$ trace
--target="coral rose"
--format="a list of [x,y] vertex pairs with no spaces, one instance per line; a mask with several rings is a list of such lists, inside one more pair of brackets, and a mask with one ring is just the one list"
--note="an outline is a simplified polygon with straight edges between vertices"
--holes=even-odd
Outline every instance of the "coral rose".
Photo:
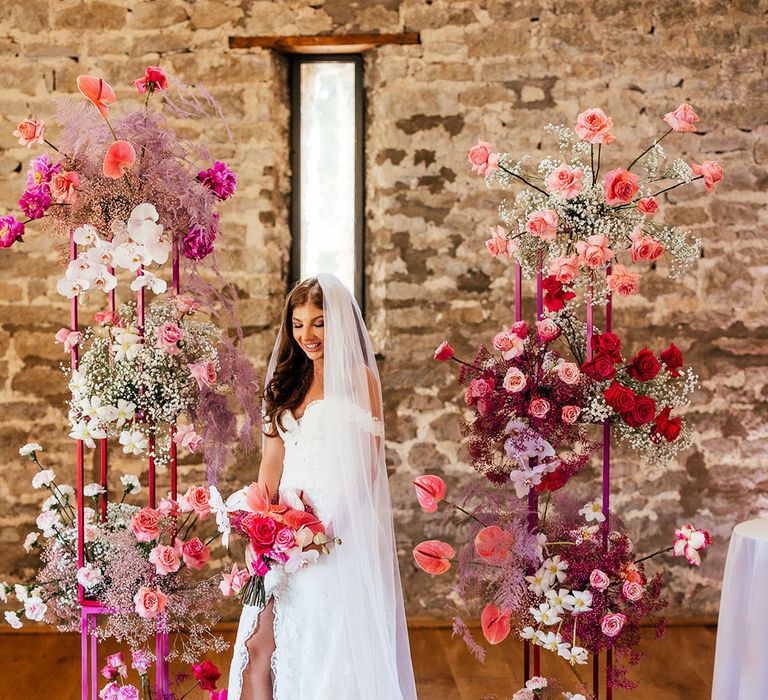
[[576,247],[578,254],[578,260],[581,265],[596,269],[609,260],[613,259],[614,255],[613,251],[608,246],[609,242],[607,237],[603,234],[597,234],[588,237],[587,241],[576,241]]
[[44,143],[44,121],[35,119],[29,118],[19,123],[15,131],[11,134],[19,139],[18,143],[29,148],[34,144],[40,144]]
[[543,419],[547,414],[551,407],[550,402],[546,399],[538,397],[532,400],[529,405],[529,414],[536,418]]
[[421,543],[416,546],[413,551],[413,555],[417,565],[424,571],[432,575],[438,575],[444,573],[450,569],[451,565],[451,560],[455,555],[455,550],[450,544],[437,540],[429,540]]
[[486,248],[493,258],[501,256],[508,258],[512,258],[517,249],[517,244],[513,241],[508,240],[506,231],[502,226],[490,227],[491,238],[485,241]]
[[198,570],[202,569],[209,560],[211,555],[209,547],[204,544],[199,538],[195,537],[182,545],[181,549],[184,562],[189,568]]
[[691,167],[694,173],[703,177],[706,190],[710,191],[714,190],[716,183],[722,180],[723,176],[723,170],[717,161],[704,161],[700,164],[692,163]]
[[557,230],[558,216],[557,211],[550,209],[544,209],[535,211],[528,215],[525,227],[526,231],[532,235],[544,241],[550,241],[555,239]]
[[581,168],[572,168],[564,163],[550,173],[545,182],[547,191],[558,195],[565,199],[572,199],[580,194],[583,188],[582,182],[584,173]]
[[609,289],[619,294],[619,296],[628,296],[636,294],[638,290],[639,273],[629,271],[623,264],[617,264],[607,277]]
[[518,367],[510,367],[506,373],[502,385],[505,390],[510,393],[516,393],[521,391],[526,387],[527,381],[525,374]]
[[208,516],[211,511],[210,500],[210,489],[205,486],[190,486],[185,494],[179,500],[179,505],[182,512],[188,512],[193,511],[200,520],[204,520]]
[[165,609],[168,597],[159,590],[155,590],[141,586],[134,597],[135,610],[140,617],[147,618],[155,618]]
[[581,375],[578,365],[576,363],[568,362],[562,362],[557,368],[557,373],[560,380],[569,385],[574,385],[578,383]]
[[639,189],[638,184],[638,176],[623,168],[618,168],[607,173],[603,182],[606,198],[606,203],[610,206],[630,203]]
[[79,177],[77,173],[73,171],[58,171],[52,175],[50,183],[50,189],[53,199],[58,203],[72,204],[76,196],[76,190],[79,186]]
[[480,140],[469,149],[468,158],[474,172],[480,175],[486,175],[490,174],[498,167],[499,155],[493,152],[493,145],[485,141]]
[[578,261],[579,261],[578,255],[562,256],[557,258],[551,262],[549,270],[550,275],[554,275],[558,282],[565,284],[570,284],[578,277],[579,271]]
[[598,108],[590,108],[579,114],[577,120],[575,131],[580,138],[592,144],[609,144],[615,141],[615,137],[609,133],[613,126],[613,120],[605,114],[603,110]]
[[155,539],[159,536],[159,513],[154,509],[147,507],[138,512],[131,518],[130,525],[132,531],[139,542],[149,542]]
[[653,216],[657,212],[659,208],[658,204],[656,200],[652,195],[648,197],[639,199],[637,204],[639,212],[644,215],[649,216]]
[[632,602],[636,602],[642,598],[645,593],[645,588],[637,582],[631,581],[625,581],[622,588],[622,594],[624,598]]
[[581,408],[577,406],[571,405],[562,406],[561,413],[562,420],[566,423],[570,424],[574,424],[578,418],[581,412]]
[[697,129],[695,125],[700,120],[691,105],[687,103],[682,103],[677,109],[664,115],[662,119],[669,125],[672,130],[679,132],[695,132]]
[[166,575],[179,570],[181,563],[177,550],[173,547],[163,545],[159,545],[152,549],[149,555],[148,560],[156,566],[156,571],[158,575]]
[[652,237],[643,235],[641,227],[637,225],[630,235],[630,238],[632,242],[630,252],[631,258],[634,263],[649,261],[655,261],[664,252],[664,245]]
[[535,322],[536,328],[537,336],[540,341],[546,343],[551,342],[556,339],[561,335],[561,330],[557,323],[551,319],[544,319]]

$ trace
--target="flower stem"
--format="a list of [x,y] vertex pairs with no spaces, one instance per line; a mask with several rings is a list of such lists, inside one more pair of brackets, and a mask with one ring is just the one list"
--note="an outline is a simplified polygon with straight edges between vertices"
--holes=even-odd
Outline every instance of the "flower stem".
[[656,556],[673,550],[675,546],[671,546],[664,549],[659,550],[651,554],[644,557],[638,559],[633,562],[635,564],[642,562]]
[[52,143],[47,139],[43,139],[46,144],[57,152],[60,153],[60,150]]
[[472,513],[471,513],[460,506],[449,501],[445,500],[446,504],[460,511],[465,514],[479,523],[484,527],[488,526],[481,520]]
[[674,185],[670,186],[659,191],[652,196],[655,198],[662,194],[672,190],[676,188],[690,183],[703,178],[703,174],[699,176],[694,178],[687,182],[683,181],[679,182]]
[[546,196],[550,194],[543,189],[533,184],[523,177],[509,170],[500,164],[499,163],[499,168],[508,174],[520,180],[528,186],[538,191]]
[[653,148],[657,145],[667,136],[674,130],[670,128],[668,131],[657,140],[655,141],[647,148],[637,157],[633,160],[627,168],[627,170],[631,170],[634,165],[647,153]]
[[183,700],[187,695],[198,687],[199,687],[199,682],[196,682],[193,686],[188,689],[179,699],[179,700]]

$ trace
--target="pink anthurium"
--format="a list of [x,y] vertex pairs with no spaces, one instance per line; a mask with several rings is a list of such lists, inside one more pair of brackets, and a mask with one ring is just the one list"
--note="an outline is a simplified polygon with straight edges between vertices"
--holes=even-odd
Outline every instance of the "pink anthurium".
[[490,563],[501,563],[506,557],[509,551],[513,536],[512,534],[495,525],[485,527],[478,532],[474,540],[475,549],[479,556]]
[[136,158],[136,153],[133,147],[129,142],[122,140],[117,140],[108,149],[104,159],[103,168],[103,174],[107,177],[114,179],[119,179],[124,175],[125,171],[131,168],[135,162]]
[[438,575],[444,573],[450,569],[451,565],[451,560],[455,555],[455,550],[450,544],[437,540],[429,540],[419,544],[414,548],[413,553],[414,558],[418,566],[424,571],[432,575]]
[[414,484],[418,501],[422,508],[427,512],[435,512],[438,507],[438,502],[443,499],[446,493],[446,486],[443,480],[439,476],[431,475],[422,475],[414,480]]
[[501,610],[494,604],[487,604],[481,614],[481,625],[483,634],[489,643],[493,645],[501,643],[509,634],[511,626],[510,623],[510,610]]
[[113,89],[107,82],[100,78],[87,75],[81,75],[76,78],[77,86],[81,93],[95,105],[103,117],[107,119],[109,112],[108,105],[116,103],[116,97]]

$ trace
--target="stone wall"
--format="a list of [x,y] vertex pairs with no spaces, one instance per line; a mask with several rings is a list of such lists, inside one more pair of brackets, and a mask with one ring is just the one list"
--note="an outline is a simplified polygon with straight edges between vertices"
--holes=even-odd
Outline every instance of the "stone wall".
[[[412,615],[446,616],[449,579],[433,579],[415,570],[409,551],[421,538],[451,535],[416,509],[410,481],[424,471],[442,471],[453,489],[469,474],[456,432],[461,397],[448,368],[430,362],[432,349],[447,336],[462,355],[511,320],[510,270],[484,253],[483,240],[501,197],[469,174],[465,151],[479,136],[512,153],[536,152],[548,147],[541,128],[546,122],[571,122],[582,108],[599,105],[614,117],[622,155],[631,154],[660,131],[659,116],[686,100],[702,115],[699,134],[678,141],[683,157],[720,160],[727,176],[713,196],[696,187],[672,192],[662,210],[667,222],[690,225],[704,239],[704,254],[697,267],[677,283],[654,271],[644,276],[643,296],[619,302],[614,321],[633,347],[658,347],[673,338],[702,376],[702,386],[688,415],[699,426],[695,447],[664,471],[641,468],[631,455],[616,452],[613,502],[645,551],[665,545],[676,522],[691,521],[712,531],[715,540],[701,571],[667,560],[675,615],[715,613],[730,527],[742,519],[768,514],[766,421],[768,333],[765,167],[768,157],[765,0],[619,3],[433,0],[323,1],[174,0],[0,1],[0,50],[5,68],[0,75],[0,202],[13,211],[30,151],[15,145],[9,133],[26,114],[49,115],[49,98],[72,93],[76,74],[104,75],[127,99],[127,81],[141,74],[146,64],[159,64],[186,82],[203,81],[229,116],[234,142],[216,125],[194,126],[240,174],[240,194],[222,212],[227,250],[219,262],[239,286],[247,349],[263,371],[287,280],[289,244],[288,212],[290,184],[285,60],[263,49],[229,50],[229,36],[419,31],[421,46],[379,48],[366,54],[365,81],[368,102],[366,156],[368,321],[377,351],[382,354],[392,492],[407,604]],[[16,579],[30,571],[19,544],[34,525],[37,498],[27,487],[30,471],[15,453],[29,438],[46,443],[48,463],[62,473],[73,474],[73,448],[65,433],[64,386],[57,366],[64,356],[51,340],[68,312],[54,286],[59,268],[48,241],[31,227],[25,244],[3,253],[0,283],[0,456],[5,474],[0,484],[0,576]],[[256,477],[257,456],[242,457],[225,478],[225,486]],[[203,468],[192,462],[183,466],[183,481],[202,478]],[[585,475],[575,489],[587,498],[594,491]]]

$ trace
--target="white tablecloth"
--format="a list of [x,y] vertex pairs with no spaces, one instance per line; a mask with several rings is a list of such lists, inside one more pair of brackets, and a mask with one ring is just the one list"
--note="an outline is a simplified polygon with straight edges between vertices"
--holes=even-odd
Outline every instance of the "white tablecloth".
[[712,700],[768,700],[768,518],[739,523],[733,530],[726,563],[719,615]]

